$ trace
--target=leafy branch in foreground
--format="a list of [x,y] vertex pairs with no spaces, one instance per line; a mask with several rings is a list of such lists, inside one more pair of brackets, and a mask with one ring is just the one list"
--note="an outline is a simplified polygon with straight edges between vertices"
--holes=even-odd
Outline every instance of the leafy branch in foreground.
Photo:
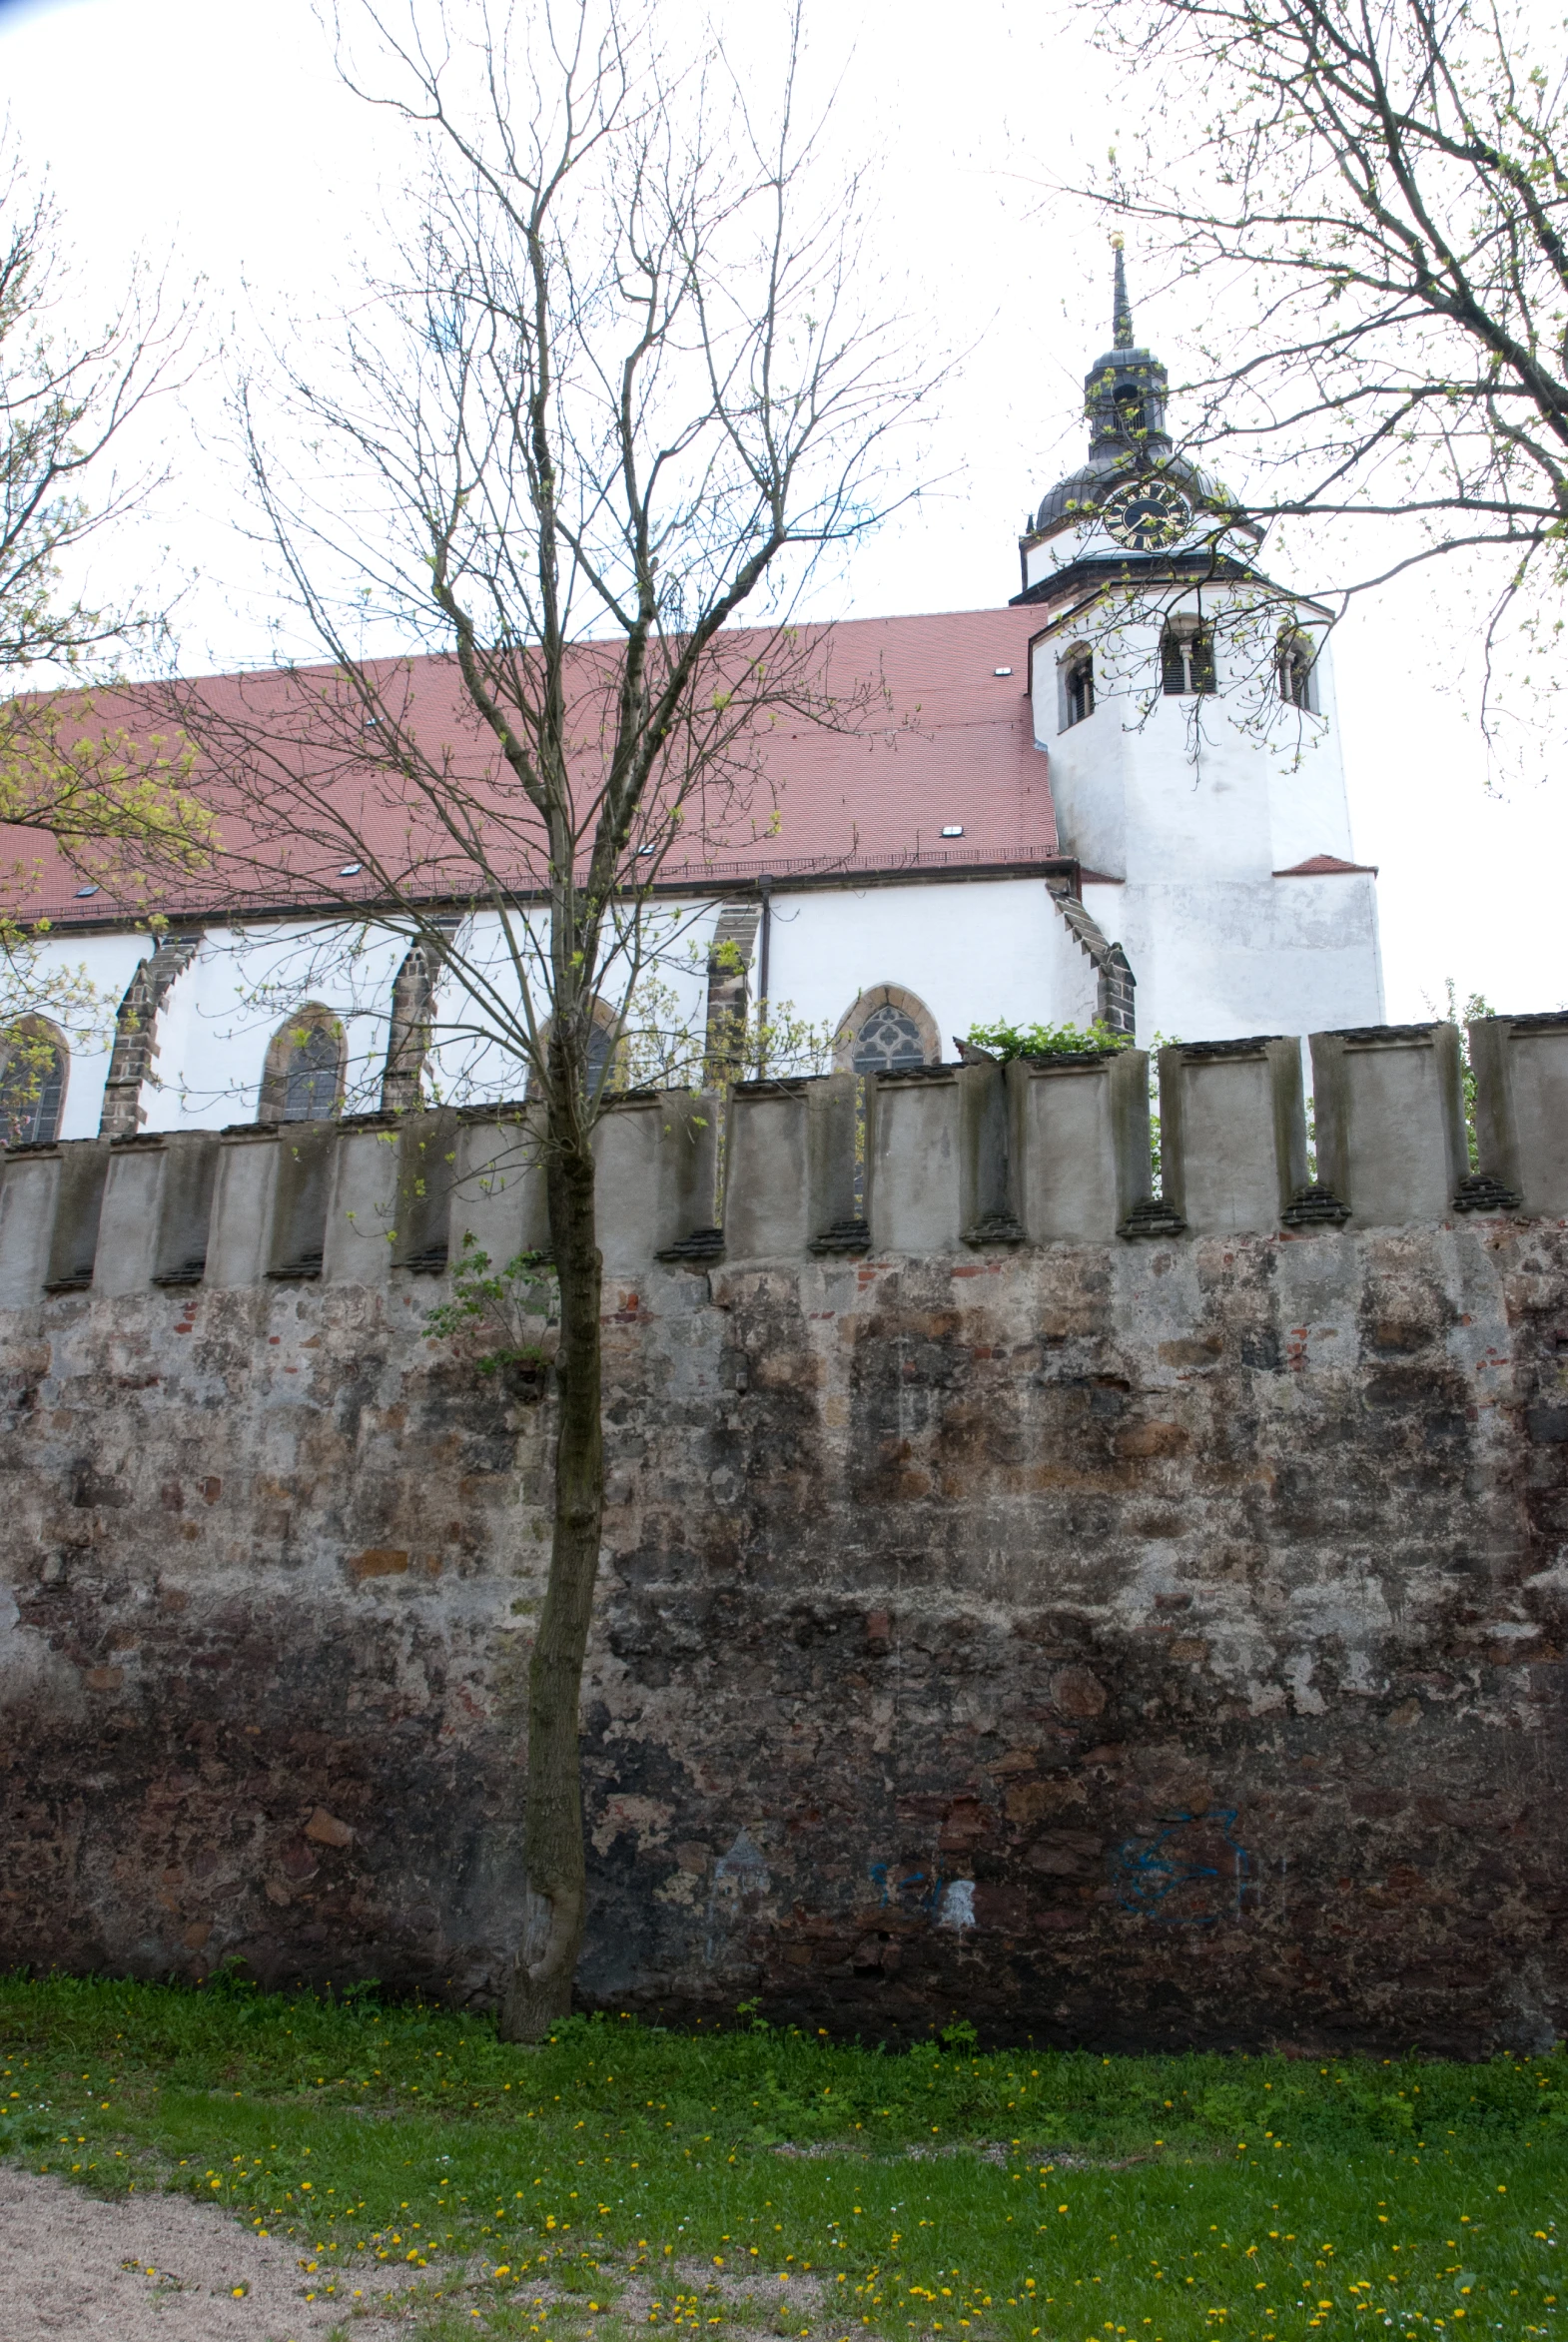
[[[1568,570],[1568,65],[1520,0],[1479,8],[1470,0],[1081,0],[1144,110],[1138,133],[1089,190],[1187,279],[1218,296],[1215,332],[1198,338],[1185,447],[1227,462],[1245,455],[1252,517],[1300,516],[1336,522],[1335,591],[1363,592],[1410,565],[1454,554],[1493,558],[1497,592],[1485,633],[1488,674],[1505,619],[1518,622],[1519,680],[1563,689],[1561,596]],[[1359,552],[1345,550],[1344,522],[1375,528]]]
[[548,1255],[536,1250],[522,1251],[497,1268],[469,1229],[451,1266],[451,1298],[425,1311],[423,1321],[430,1338],[453,1341],[483,1376],[497,1376],[509,1369],[541,1369],[550,1363],[554,1347],[548,1336],[559,1323],[558,1284]]

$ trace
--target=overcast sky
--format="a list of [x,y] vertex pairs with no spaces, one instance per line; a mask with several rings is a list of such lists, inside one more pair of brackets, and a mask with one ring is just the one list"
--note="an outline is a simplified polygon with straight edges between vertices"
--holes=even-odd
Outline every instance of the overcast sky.
[[[854,44],[837,107],[845,147],[882,157],[884,266],[930,320],[932,347],[969,353],[943,407],[931,469],[946,482],[855,555],[839,614],[855,616],[997,605],[1018,589],[1017,537],[1026,509],[1081,453],[1081,377],[1110,337],[1109,263],[1104,225],[1060,193],[1117,132],[1118,94],[1083,44],[1031,0],[855,0],[852,11],[819,0],[820,48],[832,57],[852,17]],[[144,250],[176,285],[203,278],[209,339],[237,347],[280,307],[329,313],[353,290],[356,256],[376,239],[380,181],[397,169],[386,124],[341,89],[309,0],[0,0],[0,88],[28,161],[48,168],[81,262],[85,314],[110,305],[133,251]],[[1568,839],[1568,778],[1492,792],[1465,694],[1448,688],[1477,605],[1478,581],[1455,574],[1444,583],[1426,575],[1356,609],[1334,638],[1357,853],[1378,865],[1389,1018],[1415,1019],[1440,1000],[1446,976],[1508,1011],[1559,1006],[1568,996],[1561,872]],[[126,561],[152,577],[163,554],[192,581],[182,620],[188,666],[249,662],[266,655],[266,613],[221,452],[221,359],[157,422],[175,477],[138,535],[100,553],[108,584]],[[1139,337],[1175,364],[1186,319],[1172,299],[1144,298],[1136,254],[1131,266]]]

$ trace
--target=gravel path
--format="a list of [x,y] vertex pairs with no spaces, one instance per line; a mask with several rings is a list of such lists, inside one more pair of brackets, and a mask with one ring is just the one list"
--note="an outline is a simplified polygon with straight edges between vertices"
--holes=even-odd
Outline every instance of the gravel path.
[[[157,2191],[102,2201],[57,2178],[0,2165],[0,2342],[76,2342],[105,2336],[111,2342],[318,2342],[346,2319],[357,2279],[347,2273],[335,2299],[307,2301],[304,2293],[318,2281],[301,2270],[299,2246],[255,2236],[215,2209]],[[366,2277],[367,2297],[387,2289]]]
[[[305,2269],[298,2243],[258,2236],[217,2208],[154,2189],[104,2201],[60,2179],[0,2163],[0,2342],[322,2342],[337,2329],[390,2337],[411,2306],[404,2299],[384,2323],[376,2308],[413,2290],[427,2303],[430,2285],[440,2285],[448,2303],[464,2282],[462,2263],[417,2272],[347,2262],[332,2298],[305,2298],[328,2277]],[[767,2269],[718,2271],[708,2260],[659,2261],[627,2278],[606,2268],[609,2283],[599,2302],[566,2295],[542,2278],[522,2283],[521,2298],[549,2301],[560,2342],[586,2342],[595,2312],[613,2303],[620,2320],[633,2330],[647,2320],[653,2299],[684,2295],[693,2327],[700,2312],[706,2342],[760,2342],[759,2323],[775,2337],[795,2332],[797,2318],[818,2319],[830,2289],[820,2275],[793,2274],[786,2294]],[[494,2264],[480,2256],[466,2272],[482,2280]],[[833,2322],[833,2342],[849,2342]]]

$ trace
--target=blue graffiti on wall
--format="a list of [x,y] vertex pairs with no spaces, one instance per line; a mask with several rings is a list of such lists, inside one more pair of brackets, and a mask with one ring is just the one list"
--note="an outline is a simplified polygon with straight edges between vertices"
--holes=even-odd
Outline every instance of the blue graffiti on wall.
[[1244,1916],[1253,1875],[1251,1856],[1234,1837],[1237,1809],[1209,1809],[1202,1814],[1172,1815],[1155,1835],[1130,1838],[1119,1847],[1113,1860],[1113,1879],[1123,1908],[1160,1925],[1208,1926]]
[[944,1883],[940,1868],[911,1862],[877,1862],[870,1866],[869,1876],[878,1889],[881,1907],[934,1914],[941,1901]]

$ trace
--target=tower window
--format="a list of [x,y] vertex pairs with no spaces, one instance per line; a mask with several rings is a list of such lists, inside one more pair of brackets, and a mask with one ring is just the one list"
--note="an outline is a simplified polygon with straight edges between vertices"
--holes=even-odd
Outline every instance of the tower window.
[[1063,729],[1070,728],[1093,713],[1095,704],[1095,686],[1093,656],[1088,650],[1073,653],[1063,668]]
[[1115,403],[1118,422],[1123,435],[1130,440],[1137,441],[1145,435],[1145,403],[1141,388],[1136,383],[1124,383],[1117,386],[1115,392]]
[[1305,712],[1316,712],[1316,697],[1313,672],[1315,661],[1314,647],[1309,639],[1300,635],[1291,635],[1282,640],[1278,661],[1278,678],[1280,694],[1285,703]]
[[1212,630],[1196,621],[1171,620],[1164,630],[1161,648],[1163,692],[1168,695],[1189,696],[1212,693],[1216,690]]

